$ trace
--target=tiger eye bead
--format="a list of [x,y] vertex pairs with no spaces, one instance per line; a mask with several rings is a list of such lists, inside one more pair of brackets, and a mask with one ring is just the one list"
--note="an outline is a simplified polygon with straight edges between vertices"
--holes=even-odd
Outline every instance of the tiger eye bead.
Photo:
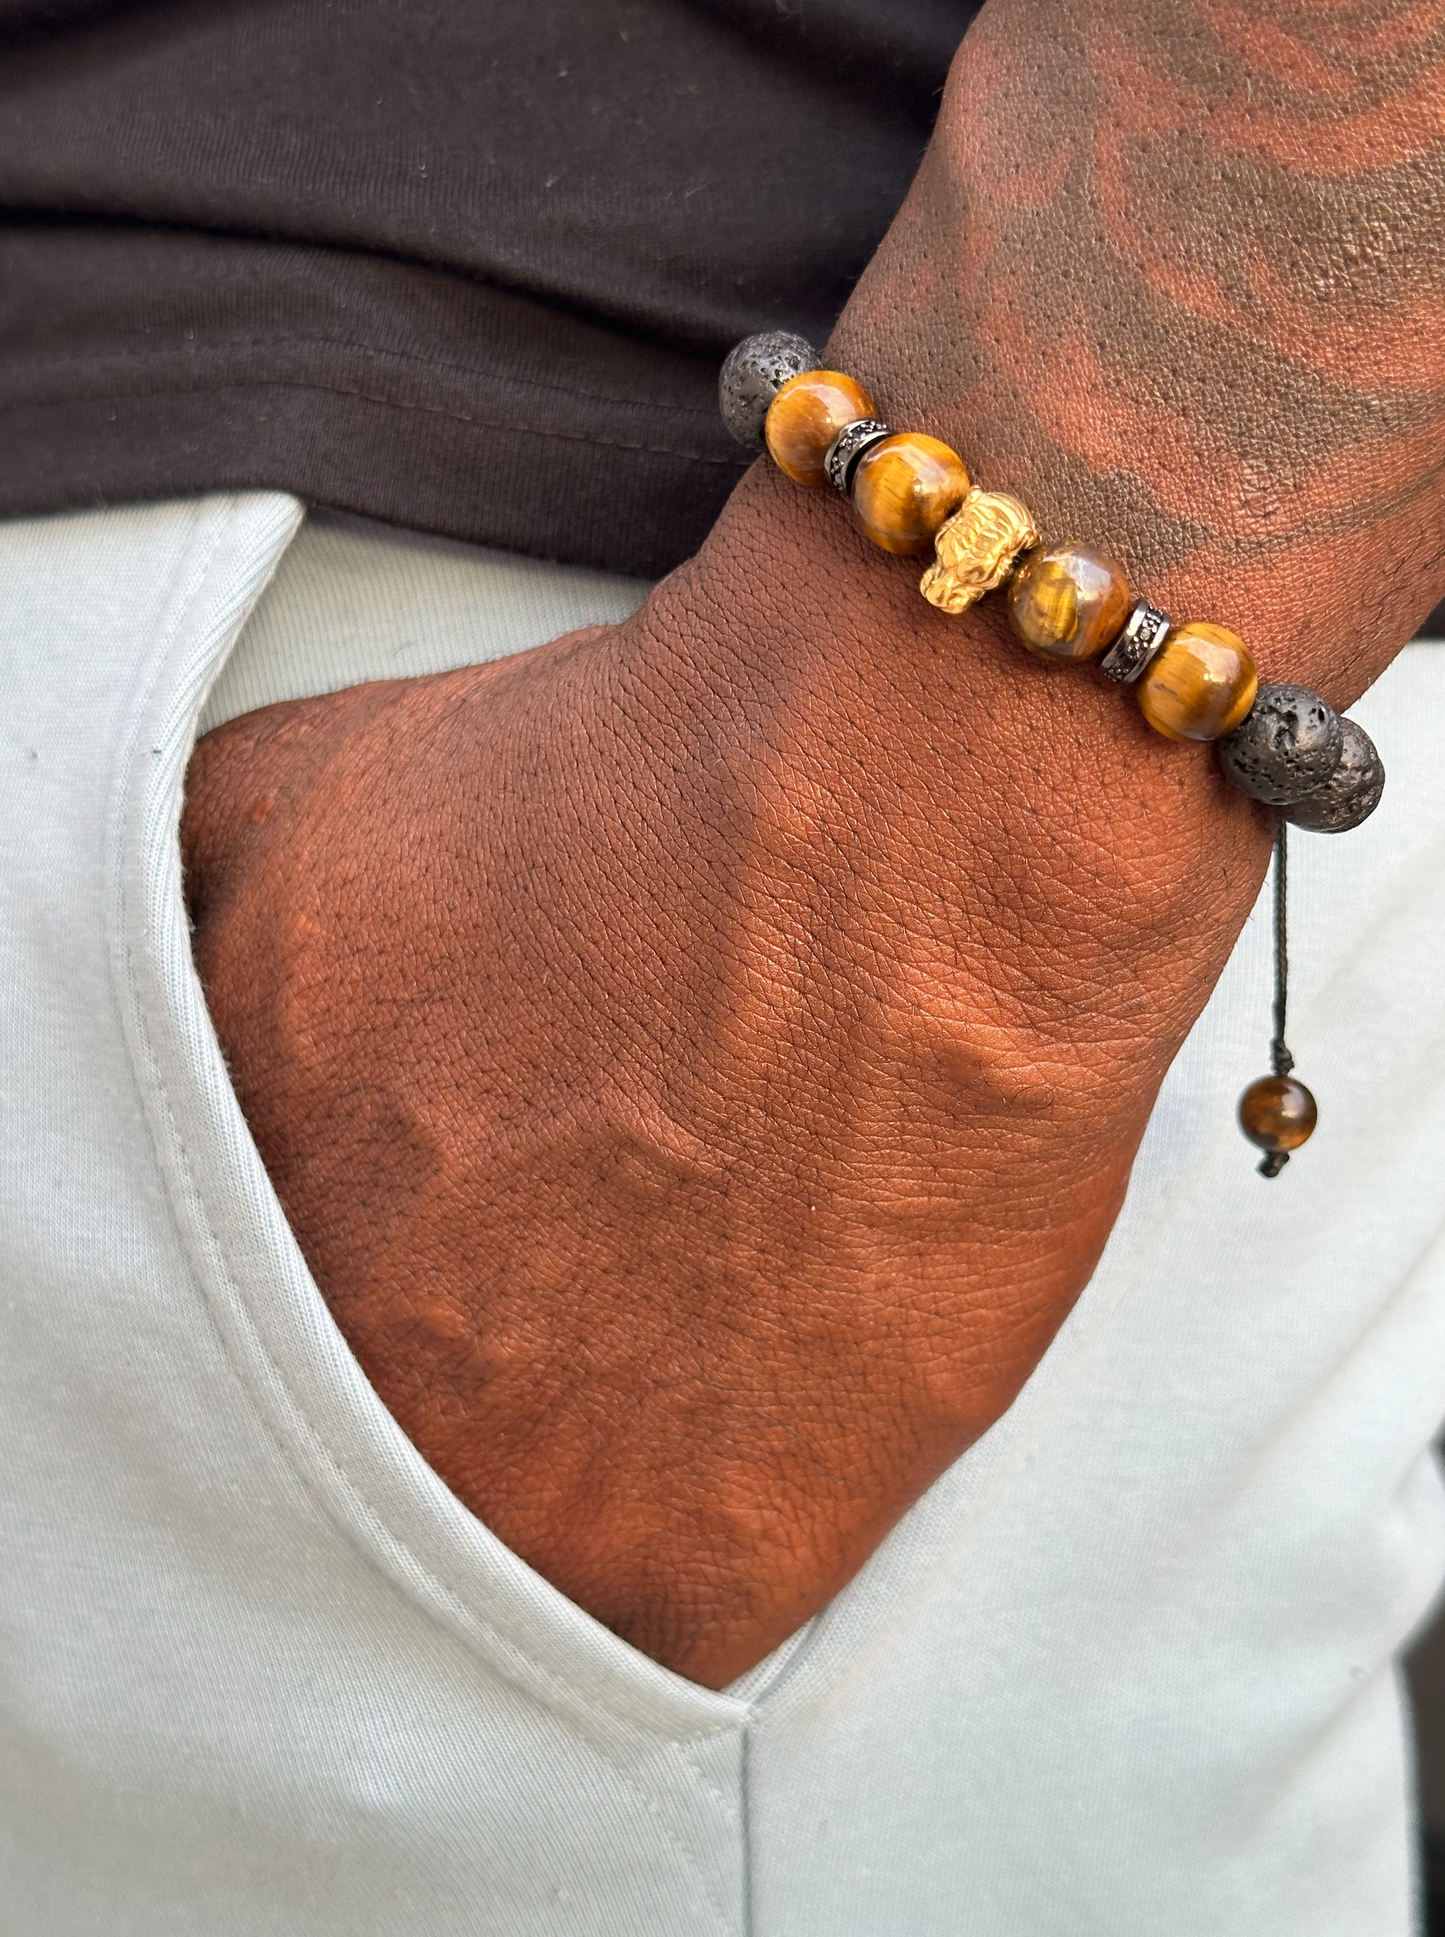
[[1164,737],[1175,740],[1211,741],[1235,729],[1248,714],[1258,687],[1258,677],[1250,652],[1233,631],[1208,622],[1191,622],[1175,627],[1137,684],[1140,706],[1148,723]]
[[1239,1122],[1245,1137],[1265,1153],[1287,1153],[1300,1147],[1310,1138],[1317,1124],[1317,1105],[1310,1091],[1291,1076],[1270,1076],[1255,1080],[1242,1094],[1238,1107]]
[[959,456],[942,441],[919,433],[898,433],[883,439],[866,450],[854,470],[851,495],[855,516],[865,535],[883,549],[903,556],[928,552],[940,527],[960,507],[969,488],[969,476]]
[[854,379],[838,371],[810,370],[791,378],[779,389],[768,410],[764,427],[765,443],[774,461],[793,481],[812,487],[827,485],[826,456],[837,435],[850,422],[877,414],[871,397]]
[[1132,602],[1123,569],[1107,557],[1081,544],[1034,550],[1020,563],[1008,590],[1007,611],[1013,631],[1031,652],[1044,659],[1081,662],[1097,658],[1117,639],[1128,618]]

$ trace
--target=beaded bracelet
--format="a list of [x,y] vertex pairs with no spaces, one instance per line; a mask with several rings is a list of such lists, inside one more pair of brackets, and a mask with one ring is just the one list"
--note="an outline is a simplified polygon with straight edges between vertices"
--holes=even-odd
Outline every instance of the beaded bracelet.
[[1237,789],[1280,815],[1274,855],[1275,989],[1272,1073],[1246,1088],[1237,1111],[1244,1136],[1264,1153],[1259,1174],[1275,1177],[1316,1128],[1317,1103],[1292,1073],[1293,1059],[1286,1045],[1286,823],[1321,832],[1346,832],[1364,821],[1381,800],[1385,772],[1370,737],[1316,693],[1294,684],[1260,684],[1252,656],[1239,636],[1208,621],[1179,622],[1132,592],[1122,569],[1110,558],[1083,544],[1046,545],[1028,508],[1013,495],[975,488],[959,455],[937,438],[895,431],[878,417],[868,392],[850,376],[824,367],[805,338],[769,331],[740,341],[722,367],[718,395],[725,425],[740,444],[765,447],[780,470],[807,487],[831,485],[850,500],[856,522],[873,544],[898,555],[935,554],[918,587],[936,609],[956,616],[989,592],[1004,591],[1010,627],[1028,650],[1046,661],[1095,664],[1107,678],[1134,688],[1145,720],[1166,739],[1215,742],[1224,774]]

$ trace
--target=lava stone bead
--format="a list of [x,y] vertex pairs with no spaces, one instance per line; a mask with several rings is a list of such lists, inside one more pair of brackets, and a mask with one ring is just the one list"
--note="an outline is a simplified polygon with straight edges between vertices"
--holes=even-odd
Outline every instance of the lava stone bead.
[[851,497],[855,517],[864,534],[884,550],[900,555],[916,555],[930,551],[939,528],[960,507],[969,488],[969,476],[959,456],[944,442],[921,433],[896,433],[870,446],[859,459],[853,474]]
[[1383,765],[1370,736],[1351,719],[1342,719],[1342,749],[1333,773],[1320,788],[1282,809],[1285,820],[1305,830],[1335,833],[1354,829],[1370,816],[1380,801],[1386,780]]
[[1132,602],[1125,573],[1113,560],[1086,546],[1075,544],[1033,550],[1020,564],[1008,589],[1007,614],[1016,637],[1036,656],[1050,660],[1080,662],[1096,658],[1115,642],[1129,617]]
[[1240,1126],[1246,1138],[1258,1148],[1268,1153],[1289,1152],[1301,1147],[1313,1133],[1317,1122],[1317,1106],[1312,1093],[1292,1076],[1270,1076],[1253,1081],[1241,1096],[1238,1108]]
[[1319,790],[1330,779],[1340,759],[1344,732],[1338,715],[1319,694],[1293,684],[1262,685],[1244,722],[1216,743],[1224,773],[1238,790],[1273,807],[1284,808]]
[[788,332],[772,331],[751,335],[737,344],[723,363],[718,386],[719,406],[725,427],[738,443],[755,448],[762,445],[766,414],[779,389],[792,377],[820,366],[820,355],[806,339]]

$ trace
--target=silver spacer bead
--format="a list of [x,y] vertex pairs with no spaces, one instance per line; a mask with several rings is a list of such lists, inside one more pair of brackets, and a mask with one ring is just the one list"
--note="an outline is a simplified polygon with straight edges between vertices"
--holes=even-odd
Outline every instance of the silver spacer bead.
[[1100,670],[1118,683],[1132,683],[1138,679],[1161,648],[1173,624],[1171,617],[1143,600],[1138,600],[1134,606],[1120,636],[1099,662]]
[[725,427],[736,441],[751,448],[761,444],[766,413],[781,386],[799,373],[822,366],[818,352],[807,340],[789,332],[769,331],[748,336],[736,345],[722,365],[718,386],[719,406]]
[[845,425],[834,440],[825,458],[825,466],[829,479],[837,490],[847,496],[857,464],[866,451],[881,440],[893,434],[891,427],[878,419],[862,418]]

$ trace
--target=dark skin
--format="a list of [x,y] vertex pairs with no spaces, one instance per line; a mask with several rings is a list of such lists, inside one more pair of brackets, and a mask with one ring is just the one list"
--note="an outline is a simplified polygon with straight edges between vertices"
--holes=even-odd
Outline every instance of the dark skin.
[[[869,548],[836,502],[755,469],[704,546],[626,625],[592,629],[502,664],[267,709],[208,735],[193,758],[183,832],[198,965],[249,1123],[320,1287],[383,1401],[455,1492],[524,1559],[638,1648],[705,1684],[721,1687],[780,1642],[848,1580],[903,1511],[1011,1402],[1089,1277],[1115,1217],[1158,1085],[1225,962],[1266,870],[1272,819],[1223,785],[1207,748],[1164,743],[1103,680],[1028,660],[990,607],[949,621],[917,597],[917,568]],[[1445,12],[1435,0],[1330,8],[1150,0],[1085,7],[991,0],[958,56],[936,137],[912,194],[841,321],[829,358],[862,378],[890,418],[953,441],[981,483],[1020,492],[1050,534],[1111,547],[1155,603],[1240,630],[1263,669],[1352,702],[1444,591]]]

